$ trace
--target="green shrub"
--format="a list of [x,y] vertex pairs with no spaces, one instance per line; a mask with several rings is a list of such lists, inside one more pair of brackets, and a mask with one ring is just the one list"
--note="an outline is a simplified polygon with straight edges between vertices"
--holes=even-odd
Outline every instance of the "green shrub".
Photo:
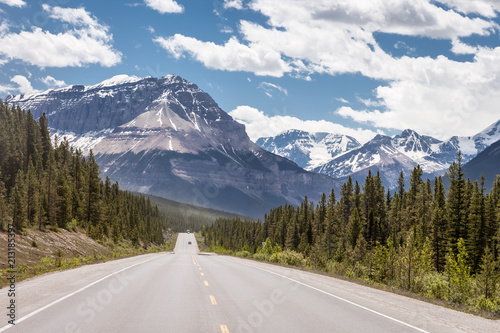
[[54,258],[50,257],[44,257],[40,259],[40,261],[41,265],[47,268],[52,267],[56,265],[56,262]]
[[425,296],[438,299],[447,300],[447,296],[449,295],[449,284],[445,275],[434,271],[427,274],[421,278],[419,277],[415,279],[421,279],[422,291]]
[[477,298],[476,298],[474,306],[477,309],[483,310],[491,312],[496,312],[500,311],[500,307],[494,302],[487,298],[483,295],[482,295]]
[[271,256],[265,253],[256,253],[252,255],[253,259],[264,261],[269,261],[270,257]]
[[249,251],[243,250],[242,251],[236,252],[235,255],[239,257],[246,258],[248,258],[252,256],[252,255]]
[[326,272],[333,274],[341,275],[345,275],[346,273],[346,267],[345,263],[341,262],[338,262],[333,260],[329,260],[326,265]]
[[302,267],[306,264],[306,260],[304,258],[303,254],[292,250],[286,250],[282,252],[273,253],[269,259],[269,261],[287,265],[298,266]]

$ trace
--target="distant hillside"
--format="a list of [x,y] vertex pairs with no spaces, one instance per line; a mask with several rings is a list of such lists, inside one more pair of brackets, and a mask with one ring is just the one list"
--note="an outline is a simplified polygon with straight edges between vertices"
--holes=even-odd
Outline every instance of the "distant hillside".
[[474,180],[479,179],[482,173],[485,178],[487,188],[491,188],[495,179],[500,173],[500,140],[499,140],[480,153],[473,159],[467,163],[464,167],[465,172],[467,177]]
[[212,224],[218,218],[230,219],[237,218],[251,220],[250,218],[235,214],[218,210],[211,209],[178,202],[155,196],[147,196],[152,204],[157,206],[160,212],[167,217],[167,224],[172,228],[174,232],[181,232],[187,230],[198,231],[201,226]]

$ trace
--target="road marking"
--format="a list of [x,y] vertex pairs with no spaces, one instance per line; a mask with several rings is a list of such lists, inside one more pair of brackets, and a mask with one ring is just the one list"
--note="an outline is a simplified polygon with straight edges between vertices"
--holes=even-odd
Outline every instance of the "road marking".
[[226,325],[220,325],[221,332],[224,333],[229,333],[229,331]]
[[205,286],[209,286],[208,282],[205,280],[204,283]]
[[209,296],[211,301],[212,305],[217,305],[217,303],[214,296],[212,295]]
[[[66,299],[89,288],[94,285],[112,276],[134,267],[152,260],[160,258],[162,256],[158,256],[132,265],[117,271],[106,276],[83,287],[77,290],[46,305],[15,321],[16,325],[33,316],[39,313],[56,304],[61,302]],[[0,333],[14,326],[9,324],[1,328]]]
[[199,273],[202,275],[200,276],[204,276],[204,273],[203,272]]
[[423,333],[431,333],[415,326],[392,317],[366,307],[356,303],[330,293],[323,290],[307,284],[278,273],[262,268],[256,266],[245,264],[234,260],[226,259],[228,260],[246,266],[255,268],[269,273],[291,281],[319,292],[350,304],[383,317]]
[[194,256],[192,256],[193,264],[197,265],[196,261],[195,260]]
[[199,270],[202,270],[201,266],[200,268],[199,266]]

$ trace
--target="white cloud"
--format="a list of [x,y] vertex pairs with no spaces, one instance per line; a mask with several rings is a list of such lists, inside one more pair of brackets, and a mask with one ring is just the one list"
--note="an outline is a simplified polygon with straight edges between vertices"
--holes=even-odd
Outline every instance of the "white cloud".
[[46,77],[41,79],[41,80],[46,86],[51,87],[62,87],[68,85],[62,80],[57,80],[51,76],[46,76]]
[[496,16],[496,12],[500,11],[500,1],[496,0],[438,0],[438,2],[442,3],[462,13],[468,14],[475,13],[485,17],[492,18]]
[[223,8],[234,8],[238,10],[244,9],[243,8],[243,0],[224,0]]
[[335,98],[335,100],[345,104],[349,104],[350,102],[347,100],[343,98]]
[[287,89],[275,84],[267,82],[261,82],[258,86],[258,88],[263,89],[267,96],[272,97],[272,92],[277,90],[278,91],[286,95],[288,95],[288,93]]
[[181,13],[184,11],[184,7],[173,0],[144,0],[145,4],[149,7],[157,11],[162,14],[169,13]]
[[[399,129],[412,128],[422,133],[446,138],[452,135],[469,135],[481,130],[488,124],[498,120],[498,106],[500,102],[500,47],[494,48],[468,45],[459,41],[461,37],[498,35],[499,26],[492,18],[498,18],[499,0],[441,0],[444,7],[433,0],[359,0],[355,1],[309,0],[280,1],[272,0],[252,0],[246,7],[266,17],[266,25],[243,20],[239,24],[240,39],[233,37],[225,44],[220,45],[181,35],[155,40],[176,58],[189,55],[209,68],[232,71],[244,71],[276,77],[287,75],[308,80],[315,74],[339,75],[344,74],[357,74],[383,82],[375,89],[373,98],[365,100],[364,104],[381,109],[373,111],[346,109],[340,113],[344,116],[361,122],[367,120],[379,127]],[[471,54],[474,60],[466,62],[453,61],[440,54],[434,58],[410,56],[394,57],[383,49],[374,37],[374,33],[397,34],[400,41],[405,36],[414,36],[450,41],[452,45],[451,51],[457,54]]]
[[6,4],[6,5],[14,7],[21,7],[19,8],[26,6],[26,2],[25,2],[22,0],[0,0],[0,3]]
[[50,18],[60,21],[72,27],[66,26],[66,31],[55,34],[45,31],[38,27],[34,27],[31,31],[22,31],[18,33],[11,32],[7,29],[0,29],[0,54],[9,60],[18,59],[35,66],[44,67],[56,67],[83,66],[87,64],[98,64],[102,66],[109,67],[121,62],[121,53],[111,48],[112,37],[107,26],[100,24],[97,19],[83,8],[74,9],[70,8],[53,7],[43,4],[43,9]]
[[280,77],[284,72],[288,71],[288,66],[281,58],[280,54],[268,46],[255,44],[248,46],[241,43],[234,37],[230,38],[223,46],[210,42],[205,42],[178,34],[168,38],[158,37],[153,40],[166,50],[176,58],[180,58],[188,54],[198,61],[202,63],[207,67],[213,69],[233,71],[246,71],[253,72],[257,75],[266,75]]
[[451,51],[455,54],[468,55],[473,55],[479,52],[479,48],[478,47],[474,47],[470,45],[466,44],[462,42],[458,39],[453,39],[452,42],[452,47]]
[[20,75],[17,75],[12,78],[11,77],[11,82],[15,82],[18,86],[17,90],[21,93],[23,94],[37,92],[32,86],[29,80],[24,76]]
[[258,109],[248,106],[239,106],[229,113],[235,120],[245,125],[249,137],[254,141],[261,137],[275,136],[287,130],[296,129],[312,132],[325,132],[343,134],[351,136],[355,138],[363,144],[373,138],[378,133],[368,130],[350,128],[334,123],[323,120],[319,121],[306,120],[305,121],[295,117],[278,115],[272,116],[268,116]]
[[394,48],[398,49],[402,49],[407,50],[408,55],[409,54],[412,54],[416,52],[416,48],[412,47],[411,47],[404,42],[402,41],[398,41],[398,42],[394,44]]
[[369,99],[365,99],[358,97],[357,96],[357,100],[363,104],[367,107],[380,107],[385,105],[383,101],[374,101],[368,98]]
[[0,93],[4,94],[8,94],[13,90],[15,90],[12,86],[8,85],[6,85],[0,84]]

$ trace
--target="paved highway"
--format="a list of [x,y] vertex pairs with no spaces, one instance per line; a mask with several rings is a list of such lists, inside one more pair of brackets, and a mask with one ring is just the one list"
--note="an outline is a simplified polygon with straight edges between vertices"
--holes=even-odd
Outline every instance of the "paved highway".
[[216,332],[220,333],[235,332],[472,332],[499,332],[500,323],[466,314],[419,301],[325,276],[299,270],[231,257],[200,254],[193,234],[180,234],[174,252],[140,256],[49,274],[17,284],[16,315],[16,326],[7,325],[7,306],[9,301],[5,287],[0,298],[0,303],[5,312],[0,327],[0,332],[107,332]]

